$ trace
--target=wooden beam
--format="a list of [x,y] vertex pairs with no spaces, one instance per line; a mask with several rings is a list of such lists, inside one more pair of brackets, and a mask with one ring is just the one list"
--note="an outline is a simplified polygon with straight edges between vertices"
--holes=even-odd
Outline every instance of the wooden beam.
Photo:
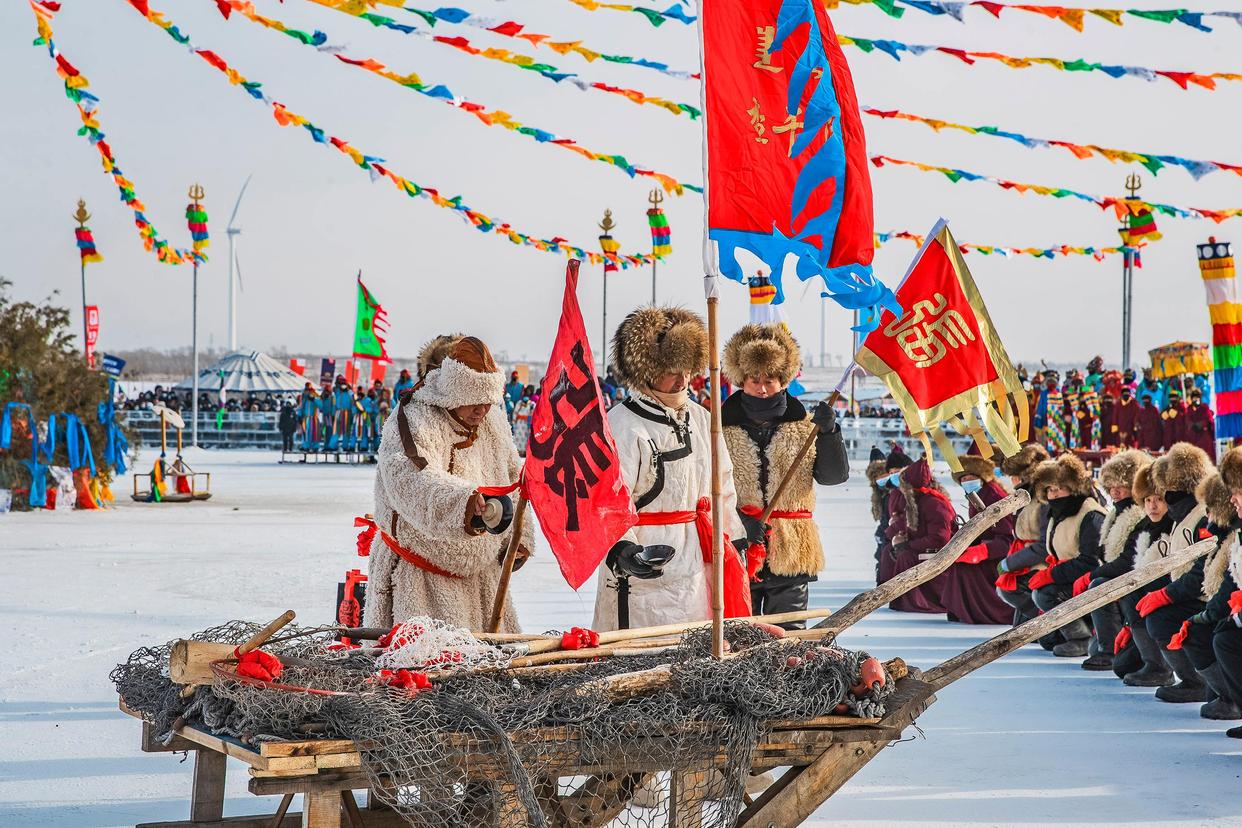
[[650,778],[651,774],[634,773],[628,774],[608,774],[593,775],[575,791],[561,798],[561,809],[570,828],[593,828],[610,823],[627,805],[634,795],[635,791]]
[[1045,613],[947,660],[923,674],[922,679],[939,689],[1006,654],[1070,623],[1098,608],[1113,602],[1137,589],[1208,553],[1221,542],[1216,538],[1212,537],[1200,541],[1178,552],[1145,565],[1088,590]]
[[796,826],[804,821],[888,743],[887,739],[868,743],[834,744],[809,765],[788,772],[796,775],[783,785],[784,777],[768,790],[739,816],[737,825],[741,828],[768,828],[772,826]]
[[302,815],[302,828],[341,828],[342,803],[339,791],[317,791],[304,794],[304,809]]
[[227,758],[224,754],[208,750],[196,750],[195,754],[191,798],[190,817],[192,822],[202,822],[222,819],[223,811]]

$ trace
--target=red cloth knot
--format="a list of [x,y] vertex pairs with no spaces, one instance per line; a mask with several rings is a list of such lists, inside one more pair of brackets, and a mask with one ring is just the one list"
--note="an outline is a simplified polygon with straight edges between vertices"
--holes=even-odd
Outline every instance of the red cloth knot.
[[279,678],[283,670],[283,665],[277,657],[260,650],[253,650],[243,655],[238,654],[238,649],[234,649],[234,655],[238,660],[236,671],[238,675],[258,680],[271,682]]
[[574,627],[569,631],[562,634],[561,641],[561,650],[571,650],[593,648],[599,646],[599,633],[588,628]]

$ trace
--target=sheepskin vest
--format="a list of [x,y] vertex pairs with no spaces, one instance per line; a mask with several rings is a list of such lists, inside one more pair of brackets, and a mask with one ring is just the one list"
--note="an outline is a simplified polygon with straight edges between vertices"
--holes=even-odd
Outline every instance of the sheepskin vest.
[[1050,553],[1055,555],[1060,562],[1071,560],[1079,556],[1079,534],[1083,519],[1090,513],[1102,513],[1106,511],[1094,498],[1086,498],[1075,514],[1054,524],[1050,520],[1046,533],[1046,544]]
[[[753,505],[764,508],[786,474],[794,465],[799,451],[811,432],[813,424],[809,416],[805,420],[779,423],[765,452],[768,466],[766,485],[760,492],[759,470],[760,466],[759,448],[741,426],[728,426],[723,429],[724,440],[733,464],[733,476],[739,505]],[[772,518],[773,531],[768,544],[767,569],[774,574],[782,576],[817,575],[824,569],[825,561],[817,527],[813,519],[790,519]],[[795,470],[790,483],[775,506],[777,510],[813,510],[815,503],[813,471],[816,452],[813,446]]]
[[1237,533],[1235,532],[1222,541],[1216,548],[1209,553],[1204,562],[1204,574],[1201,591],[1201,597],[1203,601],[1210,601],[1221,587],[1226,574],[1231,568],[1234,549],[1237,544]]
[[1039,528],[1041,503],[1033,498],[1030,502],[1020,510],[1016,518],[1014,534],[1016,540],[1031,543],[1039,538]]
[[1132,505],[1119,513],[1114,509],[1110,511],[1101,529],[1103,556],[1104,562],[1110,562],[1120,557],[1130,536],[1145,516],[1143,508],[1138,505]]
[[[1178,523],[1174,527],[1168,539],[1168,548],[1165,554],[1170,555],[1185,549],[1199,540],[1194,534],[1195,525],[1207,516],[1206,506],[1198,502],[1195,507]],[[1196,561],[1191,561],[1170,573],[1170,580],[1176,580],[1193,569]]]
[[1230,574],[1238,588],[1242,590],[1242,538],[1238,531],[1231,536],[1229,562],[1229,570]]
[[1147,530],[1142,533],[1136,542],[1136,548],[1134,565],[1135,569],[1152,562],[1167,554],[1166,550],[1168,539],[1167,535],[1158,535],[1152,530]]

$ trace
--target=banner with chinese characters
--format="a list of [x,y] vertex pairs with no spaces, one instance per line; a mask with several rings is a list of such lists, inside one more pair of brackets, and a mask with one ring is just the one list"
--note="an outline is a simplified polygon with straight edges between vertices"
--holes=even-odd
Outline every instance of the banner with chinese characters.
[[867,335],[854,359],[859,367],[883,380],[901,409],[911,434],[921,440],[930,455],[930,442],[935,442],[952,469],[960,470],[960,463],[941,427],[944,422],[974,439],[983,457],[991,456],[993,441],[1006,457],[1016,452],[1027,435],[1029,412],[1025,393],[990,318],[988,311],[946,223],[942,220],[933,228],[895,293],[904,312],[900,315],[885,313],[878,328]]
[[762,261],[776,291],[774,304],[784,301],[781,277],[787,256],[795,256],[798,279],[823,278],[827,294],[848,309],[861,311],[860,329],[871,330],[882,306],[896,311],[891,292],[872,277],[871,264],[874,254],[872,197],[863,130],[849,69],[822,4],[814,0],[715,0],[701,8],[707,153],[708,245],[705,251],[705,270],[745,284],[755,271],[746,272],[736,255],[744,250]]
[[533,412],[523,480],[527,496],[567,583],[577,590],[595,571],[613,544],[638,520],[630,492],[622,479],[620,465],[603,402],[576,293],[579,261],[568,262],[559,327],[541,387],[541,397]]
[[86,332],[85,353],[89,367],[95,367],[95,361],[94,354],[98,338],[100,323],[99,308],[95,305],[89,305],[84,307],[86,322],[85,328]]

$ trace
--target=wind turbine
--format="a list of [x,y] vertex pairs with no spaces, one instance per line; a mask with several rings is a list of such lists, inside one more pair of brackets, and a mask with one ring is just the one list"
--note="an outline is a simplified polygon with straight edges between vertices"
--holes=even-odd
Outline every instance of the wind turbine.
[[235,271],[238,282],[240,281],[240,267],[237,261],[235,249],[235,237],[241,233],[241,229],[234,226],[242,199],[253,174],[250,174],[244,182],[226,227],[226,232],[228,243],[228,293],[227,336],[228,348],[230,352],[237,350],[237,311],[235,289]]

